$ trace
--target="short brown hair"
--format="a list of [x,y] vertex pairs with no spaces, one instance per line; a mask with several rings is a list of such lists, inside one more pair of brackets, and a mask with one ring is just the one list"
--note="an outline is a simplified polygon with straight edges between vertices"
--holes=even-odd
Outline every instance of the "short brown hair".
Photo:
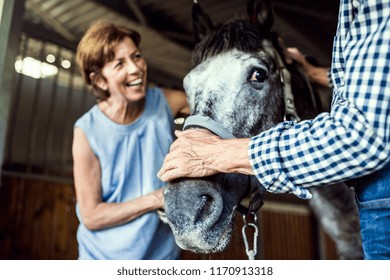
[[127,37],[131,38],[137,47],[139,45],[141,38],[140,34],[136,31],[131,29],[116,25],[112,23],[102,21],[94,24],[86,31],[83,37],[78,44],[76,58],[82,73],[83,78],[87,84],[92,86],[95,97],[99,100],[105,100],[108,96],[108,92],[102,90],[95,85],[95,81],[91,81],[90,74],[95,73],[95,79],[101,75],[101,71],[105,64],[113,59],[115,55],[114,50],[118,43]]

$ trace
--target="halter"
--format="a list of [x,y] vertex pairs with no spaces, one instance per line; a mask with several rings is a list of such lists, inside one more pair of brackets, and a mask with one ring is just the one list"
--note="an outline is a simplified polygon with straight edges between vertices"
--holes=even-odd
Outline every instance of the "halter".
[[290,73],[285,66],[285,65],[278,52],[276,51],[275,50],[275,55],[277,59],[278,64],[280,71],[280,80],[282,84],[282,88],[284,99],[285,108],[285,112],[284,121],[288,121],[288,120],[296,122],[298,122],[301,120],[296,111],[294,100],[294,97],[292,93],[291,84],[291,75]]

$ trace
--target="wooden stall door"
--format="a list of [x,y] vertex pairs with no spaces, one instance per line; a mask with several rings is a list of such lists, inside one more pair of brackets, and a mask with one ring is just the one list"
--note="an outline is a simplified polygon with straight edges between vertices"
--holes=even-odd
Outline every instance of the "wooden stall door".
[[0,259],[49,260],[69,260],[77,258],[77,248],[76,233],[78,222],[75,213],[75,198],[74,189],[72,185],[63,184],[24,179],[18,179],[17,178],[3,178],[0,190],[0,211],[1,215],[0,230]]
[[[38,180],[4,177],[0,189],[0,259],[49,260],[73,260],[78,258],[76,235],[78,223],[75,212],[75,192],[72,184],[51,183]],[[320,232],[319,236],[323,235],[326,237],[318,238],[318,233],[314,231],[313,219],[310,212],[298,207],[267,202],[258,213],[259,223],[258,252],[257,259],[315,259],[320,258],[333,259],[337,257],[333,242]],[[241,215],[236,215],[236,230],[227,250],[221,253],[213,254],[196,254],[186,251],[182,251],[182,258],[187,260],[198,259],[230,260],[247,259],[241,232],[243,221]],[[317,250],[321,247],[324,252],[319,254]],[[318,242],[322,239],[323,245],[319,246]]]
[[[334,243],[321,228],[318,228],[317,222],[307,206],[291,204],[291,203],[267,201],[257,214],[258,218],[258,226],[259,232],[257,244],[257,252],[256,259],[277,260],[299,260],[322,259],[337,259],[337,253]],[[235,222],[236,228],[233,235],[232,240],[224,252],[213,254],[197,254],[186,251],[181,252],[183,259],[216,260],[247,260],[248,258],[245,252],[245,247],[241,231],[243,224],[243,219],[238,213],[235,218]],[[251,243],[249,236],[248,242]]]

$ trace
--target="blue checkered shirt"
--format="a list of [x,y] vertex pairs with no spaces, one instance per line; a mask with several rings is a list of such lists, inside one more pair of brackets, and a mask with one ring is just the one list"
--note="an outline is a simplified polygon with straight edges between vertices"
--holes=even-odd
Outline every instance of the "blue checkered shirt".
[[371,173],[385,165],[388,160],[390,151],[390,43],[390,0],[367,0],[363,1],[341,0],[337,31],[333,44],[332,77],[334,85],[332,105],[330,113],[322,113],[312,120],[306,120],[299,123],[284,122],[250,140],[248,150],[251,165],[260,183],[270,192],[279,193],[291,192],[301,198],[312,198],[307,188],[344,181]]

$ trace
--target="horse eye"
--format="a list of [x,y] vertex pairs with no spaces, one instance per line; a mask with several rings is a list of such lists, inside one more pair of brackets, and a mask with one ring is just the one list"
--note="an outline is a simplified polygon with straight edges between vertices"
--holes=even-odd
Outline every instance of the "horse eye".
[[251,75],[250,80],[251,81],[255,82],[262,83],[267,79],[267,72],[265,70],[261,69],[254,69],[254,70]]

